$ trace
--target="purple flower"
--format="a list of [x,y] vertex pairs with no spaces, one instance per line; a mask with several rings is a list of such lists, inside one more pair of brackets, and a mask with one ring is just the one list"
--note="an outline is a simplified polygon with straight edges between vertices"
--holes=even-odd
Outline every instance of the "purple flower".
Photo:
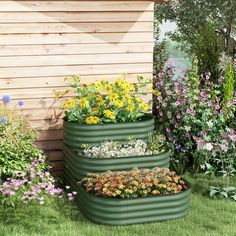
[[11,100],[10,96],[6,95],[5,94],[2,98],[2,102],[5,104],[8,104]]
[[24,105],[24,101],[21,100],[19,101],[18,102],[19,107],[23,107]]
[[2,117],[0,120],[0,122],[4,124],[7,123],[7,118],[6,117]]

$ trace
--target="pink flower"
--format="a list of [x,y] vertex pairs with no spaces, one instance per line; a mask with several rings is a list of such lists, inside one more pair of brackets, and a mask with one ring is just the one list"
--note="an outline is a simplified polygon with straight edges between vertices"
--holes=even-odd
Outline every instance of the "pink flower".
[[167,107],[168,104],[165,102],[161,105],[164,107]]
[[204,149],[207,149],[205,150],[211,151],[213,149],[213,145],[210,143],[206,143],[204,147]]
[[176,106],[179,106],[180,104],[179,100],[178,102],[177,100],[175,103]]

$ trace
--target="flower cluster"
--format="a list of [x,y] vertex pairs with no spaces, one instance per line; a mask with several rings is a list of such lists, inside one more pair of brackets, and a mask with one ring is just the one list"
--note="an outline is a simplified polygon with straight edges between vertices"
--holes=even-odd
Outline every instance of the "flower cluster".
[[[22,202],[25,204],[32,202],[37,202],[42,205],[46,203],[50,196],[58,198],[63,198],[63,189],[56,187],[54,177],[47,171],[44,157],[42,157],[32,161],[27,167],[26,165],[25,171],[21,172],[16,172],[16,178],[9,178],[0,185],[0,192],[3,197],[2,203],[8,205],[16,205]],[[78,194],[75,192],[68,192],[67,196],[69,200],[73,200],[75,195]],[[67,190],[71,187],[67,186]]]
[[90,147],[85,147],[82,151],[83,155],[94,158],[118,158],[123,157],[142,156],[162,153],[163,152],[165,151],[165,140],[162,135],[157,135],[149,141],[148,142],[140,139],[132,140],[131,140],[126,143],[121,143],[113,141],[109,141],[102,143],[98,146]]
[[[65,79],[70,82],[71,86],[76,94],[76,97],[68,100],[61,106],[65,111],[65,118],[70,122],[74,122],[74,121],[91,125],[110,122],[114,123],[119,122],[134,121],[142,117],[149,108],[148,104],[138,97],[138,94],[145,94],[144,89],[150,82],[142,77],[138,77],[138,83],[135,84],[128,82],[123,78],[119,78],[112,82],[105,80],[98,81],[90,84],[80,84],[80,78],[77,76],[72,76]],[[55,92],[57,97],[61,97],[61,92]]]
[[88,192],[98,196],[116,198],[131,198],[153,196],[165,195],[177,193],[187,190],[189,187],[187,183],[179,176],[174,172],[169,171],[169,169],[159,168],[158,167],[151,169],[141,169],[135,168],[128,172],[112,172],[108,171],[99,175],[100,174],[89,174],[88,177],[83,179],[80,183],[84,189]]
[[[169,65],[162,71],[159,73],[155,79],[155,86],[156,90],[154,102],[155,108],[155,115],[160,128],[166,135],[169,141],[172,142],[175,150],[175,158],[176,163],[180,161],[179,157],[183,157],[184,161],[191,162],[198,166],[197,169],[204,161],[205,156],[201,156],[197,147],[199,145],[200,139],[204,139],[207,144],[205,148],[210,149],[214,146],[218,145],[217,138],[229,128],[228,126],[234,118],[235,106],[235,100],[232,93],[232,99],[225,100],[223,98],[224,77],[219,77],[219,83],[215,84],[209,82],[210,73],[204,73],[200,78],[198,75],[198,71],[196,66],[194,63],[192,71],[185,73],[176,80],[173,79],[174,71],[173,66]],[[194,161],[189,160],[184,157],[191,157]]]
[[152,155],[152,151],[148,148],[148,143],[142,140],[133,140],[126,143],[124,144],[112,141],[105,142],[98,146],[85,148],[83,151],[84,155],[94,158],[111,158],[128,157],[135,156]]

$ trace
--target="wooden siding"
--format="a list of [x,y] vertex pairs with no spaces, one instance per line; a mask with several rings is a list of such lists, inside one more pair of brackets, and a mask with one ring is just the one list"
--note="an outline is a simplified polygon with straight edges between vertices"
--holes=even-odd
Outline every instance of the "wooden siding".
[[62,139],[62,119],[63,115],[60,109],[60,102],[55,101],[52,89],[62,90],[68,86],[64,81],[64,77],[73,74],[81,74],[82,82],[86,83],[100,79],[107,79],[112,80],[123,73],[127,73],[127,78],[131,81],[135,81],[136,74],[152,77],[153,29],[153,3],[149,1],[67,1],[60,0],[56,1],[4,1],[0,1],[0,95],[9,94],[14,101],[25,100],[24,112],[29,118],[33,127],[38,129],[39,133],[37,142],[39,147],[44,149],[53,163],[54,171],[61,173],[63,168]]

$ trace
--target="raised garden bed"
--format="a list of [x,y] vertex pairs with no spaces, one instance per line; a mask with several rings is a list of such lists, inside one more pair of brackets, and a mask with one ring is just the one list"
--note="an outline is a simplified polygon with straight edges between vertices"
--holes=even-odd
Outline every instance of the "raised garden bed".
[[[152,196],[132,198],[113,198],[109,197],[97,196],[91,193],[86,192],[83,186],[75,181],[67,169],[65,177],[66,177],[66,182],[70,184],[74,190],[78,192],[76,200],[77,205],[85,216],[90,220],[94,222],[102,224],[115,225],[123,225],[143,223],[168,220],[184,217],[188,213],[190,194],[190,188],[181,192],[177,193],[172,193],[168,195]],[[185,180],[185,184],[186,182],[189,187],[189,185]]]
[[65,164],[65,168],[69,169],[75,179],[79,180],[86,177],[87,173],[100,173],[108,170],[115,171],[125,171],[130,170],[135,167],[142,168],[152,168],[158,166],[158,167],[167,168],[169,167],[170,155],[170,150],[159,154],[140,156],[127,157],[115,158],[93,158],[78,154],[78,152],[71,149],[65,145],[64,148]]
[[88,144],[92,146],[99,145],[101,142],[114,140],[115,141],[122,141],[124,142],[131,138],[136,139],[146,139],[151,136],[154,128],[154,117],[150,114],[145,114],[141,121],[140,120],[133,122],[116,123],[102,124],[92,125],[80,124],[76,122],[70,122],[64,121],[64,143],[68,146],[74,149],[80,149],[81,145]]

